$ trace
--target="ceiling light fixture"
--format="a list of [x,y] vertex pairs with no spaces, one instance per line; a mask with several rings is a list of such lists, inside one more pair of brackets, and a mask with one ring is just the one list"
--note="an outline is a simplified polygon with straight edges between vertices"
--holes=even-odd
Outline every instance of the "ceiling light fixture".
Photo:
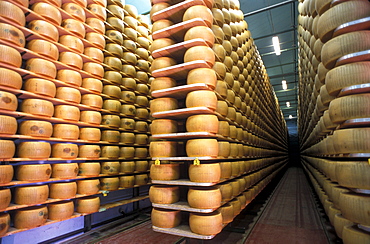
[[273,38],[272,36],[272,41],[274,49],[274,51],[277,56],[281,54],[280,46],[279,41],[279,40],[278,36],[274,36]]
[[289,115],[289,119],[292,119],[294,117],[291,115]]
[[286,106],[288,107],[292,106],[290,104],[290,102],[286,102]]
[[282,88],[283,90],[287,90],[287,84],[286,80],[282,80]]

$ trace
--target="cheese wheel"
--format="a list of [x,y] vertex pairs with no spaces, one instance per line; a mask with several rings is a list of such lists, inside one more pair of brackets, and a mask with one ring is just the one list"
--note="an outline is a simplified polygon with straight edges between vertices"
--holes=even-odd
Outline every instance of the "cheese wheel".
[[98,193],[100,189],[100,183],[99,179],[90,179],[86,180],[78,180],[77,183],[77,193],[80,194],[92,195]]
[[[104,107],[105,101],[103,104],[103,100],[101,96],[94,94],[85,94],[81,96],[81,104],[85,104],[84,105],[96,108],[100,108]],[[109,108],[109,104],[105,106]],[[109,103],[111,103],[110,101]]]
[[99,145],[80,145],[79,148],[79,153],[78,157],[83,158],[99,158],[101,153],[101,150]]
[[198,60],[202,60],[207,62],[210,66],[213,66],[215,63],[215,56],[213,51],[210,47],[202,46],[195,46],[188,49],[187,50],[184,55],[184,62],[190,62]]
[[[121,92],[120,90],[120,97],[122,100],[132,104],[135,102],[136,98],[136,96],[134,92],[132,91],[123,91]],[[123,104],[122,106],[124,106]]]
[[322,62],[327,69],[330,69],[334,67],[337,60],[345,55],[370,49],[370,42],[366,41],[370,39],[370,31],[359,31],[355,32],[351,32],[346,34],[341,35],[330,40],[323,45],[321,55]]
[[70,3],[64,3],[61,8],[74,18],[79,20],[80,21],[85,22],[86,18],[86,15],[84,9],[79,5],[78,4],[69,2]]
[[188,156],[189,157],[217,157],[218,155],[219,150],[218,143],[216,139],[192,139],[187,141],[186,146],[186,152]]
[[80,121],[86,123],[97,125],[101,124],[102,120],[102,116],[100,112],[96,111],[81,111],[80,116]]
[[158,165],[152,164],[150,168],[150,178],[153,180],[174,180],[179,179],[180,175],[180,169],[179,164],[164,164]]
[[111,191],[118,190],[119,184],[119,178],[117,177],[113,177],[111,178],[101,178],[100,181],[100,189],[102,190],[106,190]]
[[82,69],[88,73],[89,73],[94,76],[95,76],[99,79],[103,78],[104,74],[104,69],[102,65],[97,63],[91,62],[85,62]]
[[[120,48],[121,55],[124,60],[129,64],[134,65],[136,65],[137,61],[137,57],[136,57],[135,53],[129,52],[123,52],[121,47],[117,44],[110,44],[113,45],[118,45]],[[118,53],[118,51],[115,52]]]
[[48,217],[48,211],[46,206],[40,205],[42,206],[37,206],[20,209],[15,211],[15,213],[13,219],[14,227],[18,229],[27,229],[37,227],[43,225],[46,221]]
[[37,115],[43,116],[50,117],[52,116],[54,112],[54,108],[53,104],[49,101],[44,100],[40,99],[24,99],[21,105],[21,109],[19,109],[23,112],[32,114]]
[[135,137],[135,144],[140,145],[147,145],[149,141],[149,139],[148,135],[144,134],[136,134]]
[[8,110],[13,111],[15,111],[16,110],[18,105],[18,101],[15,95],[11,93],[3,91],[0,91],[0,109]]
[[122,69],[121,72],[122,72],[124,76],[126,76],[134,78],[136,77],[136,70],[135,66],[129,65],[124,65],[126,64],[122,65]]
[[1,2],[0,3],[0,16],[13,23],[14,24],[24,26],[26,22],[25,18],[25,14],[23,12],[19,7],[12,3],[4,1],[3,1]]
[[51,41],[57,42],[59,38],[59,33],[57,28],[53,24],[43,20],[33,20],[28,23],[28,28],[32,31],[40,35],[44,38]]
[[361,229],[355,225],[351,226],[345,226],[343,227],[342,236],[343,243],[356,244],[354,243],[362,244],[369,243],[370,239],[370,235],[368,232]]
[[222,217],[222,224],[226,224],[232,222],[232,221],[234,217],[234,213],[233,206],[231,204],[227,203],[228,204],[225,204],[217,210],[221,213]]
[[71,35],[63,35],[59,37],[59,41],[58,42],[68,48],[80,54],[84,52],[84,45],[81,39],[75,36]]
[[17,122],[15,118],[10,116],[0,115],[0,134],[6,134],[13,135],[16,133],[17,129]]
[[18,144],[17,149],[18,158],[42,159],[45,159],[51,156],[51,147],[50,143],[46,142],[30,141],[27,142],[22,142]]
[[100,141],[101,136],[101,132],[99,128],[91,128],[85,127],[87,128],[81,128],[80,131],[79,139],[81,140],[92,141],[96,142]]
[[132,174],[132,176],[124,176],[120,177],[120,187],[123,188],[130,188],[134,187],[135,178]]
[[[149,115],[150,113],[148,109],[144,108],[137,108],[136,111],[136,117],[138,117],[140,119],[149,119]],[[150,102],[146,99],[147,102],[149,103]],[[139,96],[136,98],[140,97],[142,96]],[[150,104],[146,104],[148,105]]]
[[[175,60],[173,58],[167,57],[161,57],[154,59],[151,65],[150,70],[152,72],[157,71],[155,70],[163,69],[168,67],[173,66],[177,64]],[[189,54],[193,54],[193,51],[192,53]],[[189,58],[190,60],[190,57]]]
[[160,209],[154,208],[152,210],[151,217],[152,225],[161,228],[173,228],[177,226],[181,223],[181,211],[177,210]]
[[[192,207],[202,209],[210,209],[217,208],[221,206],[221,199],[222,199],[220,190],[218,188],[214,187],[201,187],[199,188],[190,188],[188,192],[187,199],[189,206]],[[204,199],[208,199],[205,202]]]
[[143,185],[147,185],[149,182],[149,175],[147,174],[138,174],[140,175],[135,175],[135,185],[139,185],[137,186]]
[[81,94],[79,90],[74,88],[66,87],[58,87],[56,90],[56,98],[64,100],[70,102],[79,104],[81,100]]
[[229,179],[231,177],[232,171],[231,162],[220,162],[219,165],[220,165],[221,173],[220,178],[223,179]]
[[113,85],[105,85],[103,88],[103,93],[114,98],[120,98],[121,94],[121,90],[120,87]]
[[20,89],[22,86],[22,78],[19,73],[9,69],[4,68],[0,68],[0,85],[3,86],[10,87],[16,89]]
[[122,124],[119,116],[117,115],[103,115],[101,124],[104,125],[108,125],[110,127],[116,128],[120,127],[120,123]]
[[120,147],[119,152],[119,157],[128,159],[129,158],[133,158],[135,154],[135,148],[133,147]]
[[346,219],[340,214],[336,214],[334,217],[334,223],[333,225],[335,229],[336,233],[337,234],[339,238],[343,239],[343,228],[346,226],[352,226],[354,223]]
[[53,137],[64,139],[66,139],[77,140],[79,136],[79,128],[77,125],[67,124],[54,124],[53,127]]
[[100,205],[100,199],[101,198],[92,196],[93,197],[90,197],[80,198],[76,200],[76,211],[79,213],[91,213],[98,212]]
[[48,204],[48,218],[51,220],[55,220],[59,221],[70,218],[73,215],[74,211],[74,205],[73,201],[63,201],[61,202]]
[[161,49],[175,44],[175,41],[173,39],[169,38],[161,38],[154,40],[150,46],[149,51],[153,53],[155,51],[159,49]]
[[196,18],[202,18],[206,23],[208,27],[211,27],[213,22],[213,18],[211,10],[205,6],[201,5],[196,5],[188,8],[185,12],[183,16],[183,21],[187,21]]
[[163,19],[153,22],[152,27],[152,31],[153,33],[159,30],[172,26],[174,23],[170,20],[166,19]]
[[50,61],[44,59],[38,58],[31,58],[26,61],[26,64],[25,69],[44,77],[50,79],[54,79],[56,76],[57,72],[55,64]]
[[61,163],[59,164],[53,164],[51,165],[52,169],[52,172],[51,177],[55,178],[66,179],[71,179],[76,178],[79,171],[79,167],[77,163]]
[[[19,47],[24,47],[26,42],[25,37],[22,31],[19,29],[9,24],[1,23],[0,24],[0,40],[4,40],[10,43]],[[0,6],[0,10],[1,8],[3,6]],[[0,12],[0,16],[2,15]],[[23,16],[24,18],[24,13]]]
[[348,129],[336,130],[333,135],[333,141],[339,143],[335,143],[334,146],[337,153],[366,153],[370,150],[367,139],[370,135],[370,128],[355,128],[351,129]]
[[151,125],[150,127],[150,131],[152,135],[159,134],[163,134],[176,133],[178,130],[178,124],[176,120],[164,119],[156,119],[154,120],[153,120]]
[[[137,43],[144,48],[148,50],[150,49],[151,44],[148,38],[140,36],[137,39]],[[153,30],[152,33],[154,32]]]
[[125,144],[132,145],[135,143],[135,134],[133,133],[128,133],[122,132],[119,136],[119,140],[120,142]]
[[180,190],[178,186],[165,186],[155,185],[150,187],[149,192],[149,196],[150,200],[152,203],[161,204],[171,204],[179,201],[180,197]]
[[189,132],[202,132],[217,133],[218,131],[219,122],[217,116],[215,115],[193,115],[188,118],[186,122],[186,130]]
[[10,203],[11,199],[11,193],[10,189],[1,189],[0,192],[0,209],[4,209],[8,207]]
[[87,10],[88,9],[96,16],[103,21],[105,21],[107,17],[107,14],[105,10],[105,7],[102,6],[98,4],[90,4],[87,6]]
[[103,109],[110,110],[108,111],[115,112],[120,112],[121,104],[122,103],[118,100],[108,99],[103,102]]
[[84,38],[86,34],[86,31],[82,21],[77,20],[73,19],[64,19],[61,24],[61,25],[65,30],[70,32],[80,38]]
[[106,71],[104,74],[104,79],[108,80],[115,84],[120,84],[123,78],[122,77],[121,73],[117,71]]
[[348,22],[367,17],[369,16],[370,6],[367,2],[363,1],[347,1],[343,3],[333,6],[320,16],[318,23],[319,28],[318,29],[318,34],[320,38],[324,43],[329,40],[332,36],[335,29],[341,25]]
[[146,148],[137,148],[139,147],[135,148],[135,153],[134,157],[142,159],[144,159],[148,158],[149,155],[148,148],[144,147]]
[[5,235],[7,232],[10,226],[10,217],[9,213],[0,213],[0,224],[2,227],[0,230],[0,237]]
[[104,49],[104,47],[106,43],[104,36],[101,34],[93,32],[88,32],[87,34],[86,32],[85,38],[87,41],[93,44],[99,48]]
[[78,152],[78,146],[77,144],[65,143],[57,143],[52,145],[52,154],[51,154],[53,158],[74,159],[77,158]]
[[0,184],[6,184],[10,182],[12,180],[14,172],[13,167],[12,165],[0,165]]
[[347,96],[334,99],[330,104],[329,109],[330,118],[334,123],[338,123],[347,120],[359,118],[364,118],[368,116],[368,108],[370,101],[370,96],[367,94],[359,94],[355,95]]
[[362,195],[353,193],[341,193],[340,195],[339,202],[339,206],[342,212],[343,217],[353,222],[368,226],[370,221],[367,217],[366,208],[367,210],[370,203],[370,197],[366,195]]
[[115,175],[119,173],[120,169],[120,162],[116,161],[112,162],[101,162],[101,169],[100,173],[103,174]]
[[61,25],[62,21],[62,17],[60,11],[54,6],[44,2],[37,2],[31,6],[31,10],[32,10],[46,19],[50,22],[58,26],[59,25]]
[[354,85],[358,85],[362,84],[367,83],[370,78],[370,72],[368,72],[370,66],[370,62],[357,62],[355,63],[351,63],[337,67],[331,70],[327,73],[325,81],[326,87],[330,95],[335,95],[342,89]]
[[120,59],[116,57],[105,57],[104,60],[104,64],[105,64],[110,67],[110,68],[115,70],[118,71],[122,70],[122,63]]
[[121,163],[120,168],[120,172],[123,173],[133,173],[135,170],[135,162],[131,161],[124,161],[122,162]]
[[91,78],[85,78],[81,80],[83,81],[82,82],[81,86],[86,89],[96,92],[101,93],[103,89],[103,87],[102,83],[99,79]]
[[55,97],[56,93],[56,88],[55,84],[51,81],[45,79],[35,78],[30,78],[25,81],[23,85],[23,89],[29,92],[50,97]]
[[98,176],[100,172],[100,163],[95,163],[89,162],[91,163],[79,163],[79,175],[82,176]]
[[162,98],[157,98],[150,101],[150,109],[152,114],[157,112],[168,111],[173,110],[178,108],[178,103],[177,99],[168,97],[160,97]]
[[55,199],[68,199],[73,198],[76,196],[77,190],[77,186],[76,182],[64,182],[62,183],[56,183],[50,184],[49,189],[50,190],[49,197]]
[[24,204],[26,205],[43,203],[47,200],[49,193],[49,189],[48,185],[37,185],[35,186],[27,186],[17,187],[14,192],[14,202],[21,205]]
[[201,90],[197,91],[193,91],[187,94],[186,99],[186,106],[187,108],[196,107],[207,107],[215,110],[217,106],[217,98],[216,94],[212,91],[206,91]]
[[59,51],[56,45],[52,43],[49,41],[38,39],[34,39],[28,42],[26,47],[30,50],[39,54],[40,55],[53,60],[58,60],[59,55]]
[[102,146],[101,149],[101,157],[116,158],[118,158],[120,155],[120,148],[117,146]]
[[73,52],[61,52],[59,55],[59,61],[67,65],[78,69],[82,69],[83,65],[83,61],[81,56],[80,55]]
[[[367,162],[363,161],[339,161],[334,163],[338,164],[337,165],[336,168],[336,172],[338,183],[342,186],[350,188],[365,189],[370,189],[369,185],[370,186],[368,177],[366,177],[367,173],[370,169],[370,165]],[[352,175],[356,175],[356,177],[352,177]]]
[[82,83],[82,79],[81,75],[78,71],[66,69],[62,69],[57,71],[57,75],[56,79],[71,85],[79,87]]
[[219,163],[214,163],[210,164],[203,164],[197,165],[191,164],[189,167],[189,177],[190,181],[195,182],[207,182],[212,183],[219,182],[221,177],[221,168]]
[[135,171],[140,172],[144,172],[148,171],[148,167],[149,165],[148,161],[135,161]]
[[177,156],[177,142],[171,141],[152,141],[150,144],[149,150],[151,157],[155,158],[158,157],[173,157]]
[[79,108],[74,106],[68,105],[56,105],[54,108],[54,117],[59,118],[65,120],[74,121],[78,121],[80,117],[80,112]]
[[16,168],[16,179],[22,181],[45,181],[49,179],[51,175],[51,165],[49,164],[32,164],[28,165],[21,165]]
[[215,211],[211,213],[190,213],[189,220],[189,226],[192,232],[202,235],[214,235],[219,233],[222,229],[222,216],[220,212],[219,211]]
[[217,77],[215,72],[213,69],[207,68],[199,68],[189,71],[187,78],[187,84],[205,83],[206,84],[213,88],[217,87],[216,86],[217,81]]
[[122,114],[130,117],[134,117],[136,114],[136,107],[133,105],[127,104],[123,104],[122,106],[121,104],[120,113]]

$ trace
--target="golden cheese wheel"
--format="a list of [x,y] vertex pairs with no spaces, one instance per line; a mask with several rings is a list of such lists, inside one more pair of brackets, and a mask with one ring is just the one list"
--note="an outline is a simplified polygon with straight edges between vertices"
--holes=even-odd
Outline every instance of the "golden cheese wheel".
[[154,185],[150,187],[149,192],[149,196],[150,200],[152,203],[161,204],[171,204],[179,201],[180,197],[180,190],[178,186],[155,185]]
[[17,187],[14,192],[14,202],[21,205],[24,204],[26,205],[43,203],[47,200],[49,193],[49,189],[48,185],[37,185],[35,186],[27,186]]
[[186,146],[186,152],[188,156],[189,157],[217,157],[218,155],[219,150],[218,143],[216,139],[192,139],[187,141]]
[[205,83],[206,84],[213,88],[217,87],[216,86],[217,78],[216,73],[213,69],[207,68],[197,68],[190,71],[189,72],[187,78],[187,84]]
[[101,132],[101,141],[114,142],[119,142],[121,137],[120,136],[120,132],[115,130],[105,130]]
[[144,159],[148,158],[149,154],[149,152],[148,148],[144,147],[142,148],[136,147],[135,150],[135,155],[134,157],[142,159]]
[[341,193],[340,195],[339,202],[339,206],[341,210],[343,217],[353,222],[368,226],[370,221],[369,220],[367,216],[367,210],[370,203],[370,197],[366,195],[364,195],[353,193]]
[[122,162],[121,163],[120,168],[120,172],[123,173],[133,173],[135,170],[135,162],[131,161],[124,161]]
[[79,213],[91,213],[98,212],[100,205],[100,199],[101,198],[92,196],[90,197],[86,197],[77,199],[76,202],[76,211]]
[[9,206],[11,199],[11,193],[10,189],[1,189],[0,192],[0,209],[5,209]]
[[123,32],[125,28],[124,29],[124,24],[122,19],[115,17],[108,17],[106,21],[106,22],[116,30],[120,31],[121,33]]
[[221,174],[220,178],[223,179],[228,179],[230,178],[232,173],[232,169],[231,162],[220,162]]
[[[0,40],[5,40],[10,43],[19,47],[24,47],[26,42],[25,37],[22,31],[12,25],[3,23],[0,23]],[[0,12],[0,16],[2,15]]]
[[369,242],[370,240],[370,234],[367,232],[355,226],[357,225],[352,225],[354,226],[344,226],[343,228],[342,235],[342,239],[344,243],[355,244],[355,243],[359,243],[364,244]]
[[84,27],[83,22],[80,21],[75,19],[64,19],[61,24],[61,28],[62,26],[65,30],[70,32],[80,38],[84,38],[86,34],[85,25]]
[[234,217],[234,212],[232,204],[226,203],[218,209],[222,216],[222,224],[226,224],[231,223]]
[[98,125],[101,124],[102,120],[102,116],[100,112],[96,111],[81,111],[80,116],[80,121],[86,123]]
[[124,147],[120,147],[119,152],[119,157],[129,159],[129,158],[133,158],[135,154],[135,148],[133,147],[126,147],[122,146]]
[[64,120],[77,121],[80,119],[80,112],[79,108],[74,106],[68,105],[56,105],[54,108],[54,117],[59,118]]
[[78,71],[66,69],[61,69],[57,71],[57,74],[56,79],[62,81],[66,83],[77,87],[81,86],[82,82],[82,78],[80,73]]
[[92,91],[101,93],[103,89],[103,86],[101,80],[93,78],[83,78],[82,81],[81,86],[84,88]]
[[160,38],[153,41],[149,48],[149,51],[153,53],[155,51],[159,49],[161,49],[175,44],[176,43],[173,39],[169,38]]
[[140,35],[137,39],[137,43],[144,48],[148,50],[150,49],[151,43],[148,38],[141,36]]
[[166,2],[157,2],[159,3],[154,3],[152,6],[151,10],[150,11],[150,20],[153,22],[155,22],[153,18],[153,15],[158,12],[159,12],[171,6],[170,5],[170,4]]
[[369,146],[367,142],[367,139],[369,136],[370,131],[369,128],[349,128],[351,129],[346,129],[336,130],[333,135],[333,141],[336,142],[340,142],[334,144],[335,149],[337,153],[367,153],[369,150]]
[[61,163],[57,164],[53,164],[51,165],[52,171],[51,177],[55,178],[66,179],[71,179],[76,178],[79,171],[79,167],[77,163]]
[[42,76],[46,78],[54,79],[56,76],[57,72],[55,64],[45,59],[37,58],[31,58],[26,61],[26,64],[25,69]]
[[135,126],[135,121],[134,119],[126,118],[122,118],[119,123],[119,127],[122,129],[131,131],[134,130]]
[[177,156],[177,142],[171,141],[152,141],[149,148],[150,156],[154,158],[161,157],[173,157]]
[[74,211],[74,205],[73,201],[69,200],[71,201],[63,201],[61,202],[48,204],[48,218],[51,220],[56,220],[58,221],[70,218],[73,215]]
[[51,81],[45,79],[35,78],[30,78],[25,81],[23,85],[23,89],[29,92],[50,97],[55,97],[56,93],[56,88],[55,84]]
[[346,226],[352,226],[354,223],[346,219],[340,214],[336,214],[334,217],[334,223],[333,225],[335,229],[336,233],[337,234],[339,238],[343,239],[343,228]]
[[195,165],[191,164],[189,167],[189,177],[190,181],[195,182],[207,182],[212,183],[219,182],[221,177],[221,168],[219,163],[214,163],[210,164],[205,164]]
[[135,144],[140,145],[147,145],[149,141],[149,138],[147,134],[136,134],[135,137]]
[[103,62],[104,58],[104,56],[103,52],[99,48],[91,47],[86,47],[84,50],[84,55],[85,55],[96,61],[100,63]]
[[0,68],[0,85],[3,86],[10,87],[16,89],[20,89],[22,86],[22,78],[18,72],[8,69],[4,68]]
[[161,209],[153,208],[152,210],[151,217],[152,225],[161,228],[173,228],[181,224],[181,211],[177,210]]
[[215,63],[215,55],[212,49],[212,48],[205,46],[195,46],[188,49],[187,50],[184,55],[184,62],[190,62],[200,60],[202,60],[206,62],[211,66],[213,66]]
[[106,44],[104,36],[101,34],[93,32],[88,32],[87,34],[86,32],[85,38],[87,41],[93,44],[102,49],[104,49],[105,44]]
[[103,78],[104,74],[104,69],[102,65],[97,63],[91,62],[85,62],[83,65],[83,66],[82,70],[85,71],[90,74],[95,76],[99,79]]
[[[85,104],[84,105],[96,108],[100,108],[104,107],[104,103],[102,97],[100,95],[92,94],[85,94],[81,96],[81,104]],[[109,102],[107,106],[109,109],[109,104],[110,106]]]
[[101,162],[101,169],[100,173],[103,174],[115,175],[119,173],[120,171],[120,162],[116,161],[112,162]]
[[189,117],[186,121],[186,130],[189,132],[204,132],[215,133],[215,135],[218,131],[219,122],[217,116],[215,115],[211,115],[204,114],[200,115],[194,115]]
[[150,131],[152,135],[159,134],[165,134],[174,133],[178,132],[178,124],[176,120],[164,119],[156,119],[152,121],[152,123],[150,127]]
[[347,120],[359,118],[364,118],[368,116],[368,105],[370,101],[370,96],[366,94],[359,94],[348,96],[340,97],[335,99],[330,103],[329,110],[329,114],[332,122],[337,123]]
[[135,143],[135,135],[134,133],[122,132],[119,136],[119,140],[120,142],[125,144],[132,145]]
[[101,149],[99,145],[80,145],[79,148],[79,153],[78,157],[83,158],[99,158],[101,153]]
[[102,146],[101,149],[101,157],[114,158],[118,158],[120,155],[120,148],[117,146]]
[[220,157],[229,158],[227,157],[231,156],[231,146],[229,142],[225,141],[219,141],[218,144],[218,156]]
[[17,97],[13,94],[8,92],[2,91],[0,91],[0,109],[8,110],[10,111],[14,111],[17,109],[18,103]]
[[101,178],[100,181],[100,189],[103,190],[111,191],[118,190],[119,186],[119,182],[120,182],[118,177],[113,177],[111,178]]
[[173,58],[167,57],[160,57],[155,59],[154,59],[151,65],[150,70],[152,72],[157,70],[166,68],[172,66],[176,65],[177,64],[175,60]]
[[125,115],[129,117],[133,117],[136,116],[136,107],[134,105],[128,104],[123,104],[120,109],[120,113]]
[[70,102],[79,104],[81,100],[81,94],[79,90],[74,88],[66,87],[58,87],[56,90],[56,98],[64,100]]
[[78,180],[77,183],[77,192],[78,194],[91,195],[96,194],[99,192],[100,188],[100,183],[99,179],[88,179],[86,180]]
[[60,12],[58,8],[50,4],[43,2],[40,2],[36,3],[31,6],[31,10],[32,10],[46,19],[50,22],[58,26],[59,25],[61,25],[62,21],[62,17]]
[[171,20],[165,19],[160,19],[162,20],[158,20],[153,23],[152,27],[152,31],[153,33],[155,32],[171,26],[174,24]]
[[54,124],[53,127],[53,137],[65,139],[77,140],[79,136],[79,128],[77,125],[67,124]]
[[78,69],[82,69],[83,65],[83,61],[81,56],[80,55],[73,52],[61,52],[59,55],[59,61],[67,65]]
[[115,112],[119,112],[121,107],[121,102],[118,100],[108,99],[103,102],[103,109],[110,110],[108,111]]
[[215,211],[211,213],[190,213],[189,220],[189,224],[191,231],[197,234],[204,235],[214,235],[219,233],[222,229],[222,216],[220,212],[219,211]]
[[84,45],[81,39],[75,36],[71,35],[63,35],[59,37],[59,41],[58,42],[66,47],[67,47],[78,53],[83,53],[84,49]]
[[79,139],[81,140],[92,141],[96,142],[100,141],[101,136],[101,132],[99,128],[91,128],[85,127],[87,128],[81,128],[80,131]]
[[129,64],[134,65],[136,65],[138,57],[137,59],[137,56],[134,54],[136,53],[129,52],[125,52],[121,51],[122,53],[121,55],[124,60]]
[[105,33],[105,35],[113,41],[121,45],[123,44],[123,38],[122,33],[116,30],[107,30]]
[[135,175],[135,185],[139,185],[137,186],[143,185],[147,185],[149,182],[149,175],[147,174],[138,174],[140,175]]
[[32,51],[37,53],[42,56],[49,58],[56,61],[59,57],[59,51],[56,45],[52,43],[49,41],[38,39],[34,39],[30,41],[27,44],[26,48]]
[[24,99],[21,105],[20,110],[23,112],[32,114],[37,115],[43,116],[50,117],[54,114],[54,108],[53,104],[49,101],[40,99]]
[[18,157],[22,158],[39,159],[44,159],[50,157],[51,153],[51,147],[50,143],[46,142],[29,141],[27,142],[23,142],[19,143],[17,149],[17,153]]
[[16,210],[13,219],[14,227],[18,229],[27,229],[37,227],[42,225],[47,222],[46,221],[48,217],[48,211],[46,206],[40,205],[42,206],[37,206],[20,209]]
[[52,151],[51,156],[54,158],[73,159],[77,158],[78,152],[78,146],[77,144],[65,143],[57,143],[52,145]]
[[49,185],[49,197],[55,199],[68,199],[73,198],[76,196],[77,190],[77,186],[76,182],[63,182],[61,183],[54,183]]
[[46,121],[30,120],[25,120],[20,123],[19,133],[23,135],[38,137],[49,137],[52,135],[53,131],[53,127],[51,123]]
[[188,8],[185,12],[183,16],[183,21],[187,21],[196,18],[202,18],[206,23],[208,27],[211,27],[213,22],[213,20],[212,11],[208,8],[206,6],[200,5],[196,5]]
[[135,171],[140,172],[144,172],[148,171],[149,163],[148,161],[135,161]]
[[118,94],[118,98],[119,97],[124,101],[129,102],[127,103],[133,104],[135,101],[136,96],[134,92],[132,91],[122,91],[120,90]]
[[211,109],[215,110],[217,106],[217,97],[214,91],[200,90],[198,91],[193,91],[187,94],[186,99],[186,106],[187,108],[196,107],[207,107]]
[[49,179],[51,175],[51,165],[49,164],[32,164],[28,165],[21,165],[16,168],[16,173],[15,175],[17,180],[24,181],[45,181]]
[[153,180],[174,180],[179,179],[180,175],[180,169],[179,164],[162,164],[158,165],[152,164],[150,168],[150,178]]
[[215,40],[215,38],[211,28],[204,26],[196,26],[191,28],[185,33],[184,40],[185,41],[187,41],[199,38],[204,40],[207,44],[208,46],[212,46],[214,44]]
[[[190,188],[187,195],[187,200],[190,207],[202,209],[212,209],[217,208],[221,206],[221,199],[222,199],[220,190],[216,187],[199,187],[197,188]],[[205,202],[204,199],[208,199]]]
[[158,112],[168,111],[173,110],[178,108],[178,100],[174,98],[166,97],[160,97],[162,98],[157,98],[150,101],[150,109],[152,114]]
[[25,14],[23,12],[21,8],[10,2],[2,1],[0,4],[0,16],[13,23],[19,25],[24,26],[26,22],[25,18]]
[[33,20],[28,23],[28,28],[32,31],[37,33],[43,37],[44,38],[51,41],[57,42],[59,38],[59,33],[57,28],[53,24],[43,20]]
[[121,176],[120,179],[120,187],[123,188],[130,188],[134,187],[135,179],[136,178],[132,175],[133,176]]
[[12,180],[14,172],[13,167],[12,165],[7,165],[3,164],[5,165],[0,165],[0,184],[6,184],[10,182]]

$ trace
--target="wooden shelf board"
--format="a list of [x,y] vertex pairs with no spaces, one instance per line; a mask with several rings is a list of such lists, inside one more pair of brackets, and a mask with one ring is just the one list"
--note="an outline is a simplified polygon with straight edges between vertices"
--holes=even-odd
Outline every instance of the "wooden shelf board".
[[184,211],[190,212],[205,213],[210,213],[218,209],[218,207],[216,208],[206,209],[202,209],[194,208],[189,206],[188,202],[175,202],[177,203],[169,204],[160,204],[152,203],[152,206],[155,207],[164,209],[168,209]]
[[353,85],[348,87],[342,88],[339,94],[338,93],[338,97],[346,96],[355,94],[366,93],[370,93],[370,83],[364,83],[366,84],[361,84]]
[[200,114],[215,114],[215,110],[207,107],[194,107],[190,108],[184,108],[173,110],[160,112],[156,112],[152,114],[152,117],[157,118],[169,118],[180,119],[184,119],[190,116]]
[[163,89],[154,91],[151,93],[152,97],[156,98],[163,97],[170,97],[178,99],[182,99],[185,98],[188,93],[193,91],[202,90],[208,90],[212,91],[215,89],[204,83],[194,83],[196,84],[192,84],[179,86]]
[[152,226],[152,227],[154,231],[162,233],[175,235],[180,236],[191,238],[206,240],[209,240],[215,237],[217,235],[201,235],[191,232],[190,227],[187,225],[181,225],[174,228],[162,228],[154,226]]
[[368,61],[370,60],[370,49],[368,50],[366,50],[350,54],[344,56],[340,58],[336,61],[336,67],[346,64],[355,62]]
[[175,79],[176,80],[181,80],[186,78],[189,71],[193,69],[200,68],[212,68],[212,65],[203,60],[195,60],[197,61],[193,61],[180,64],[156,70],[152,72],[152,76],[156,78],[159,77],[170,77]]
[[345,23],[341,25],[335,29],[333,34],[333,38],[340,35],[347,33],[352,32],[363,30],[367,30],[370,29],[370,17],[367,17],[363,18]]

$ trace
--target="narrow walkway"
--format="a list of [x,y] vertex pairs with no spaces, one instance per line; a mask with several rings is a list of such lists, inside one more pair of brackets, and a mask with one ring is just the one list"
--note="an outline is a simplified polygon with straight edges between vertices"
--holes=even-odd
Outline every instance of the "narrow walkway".
[[307,179],[304,174],[303,169],[294,167],[290,167],[287,171],[275,191],[264,211],[245,242],[245,244],[262,244],[266,243],[281,244],[291,244],[295,243],[304,244],[327,244],[328,241],[319,219],[313,197]]

